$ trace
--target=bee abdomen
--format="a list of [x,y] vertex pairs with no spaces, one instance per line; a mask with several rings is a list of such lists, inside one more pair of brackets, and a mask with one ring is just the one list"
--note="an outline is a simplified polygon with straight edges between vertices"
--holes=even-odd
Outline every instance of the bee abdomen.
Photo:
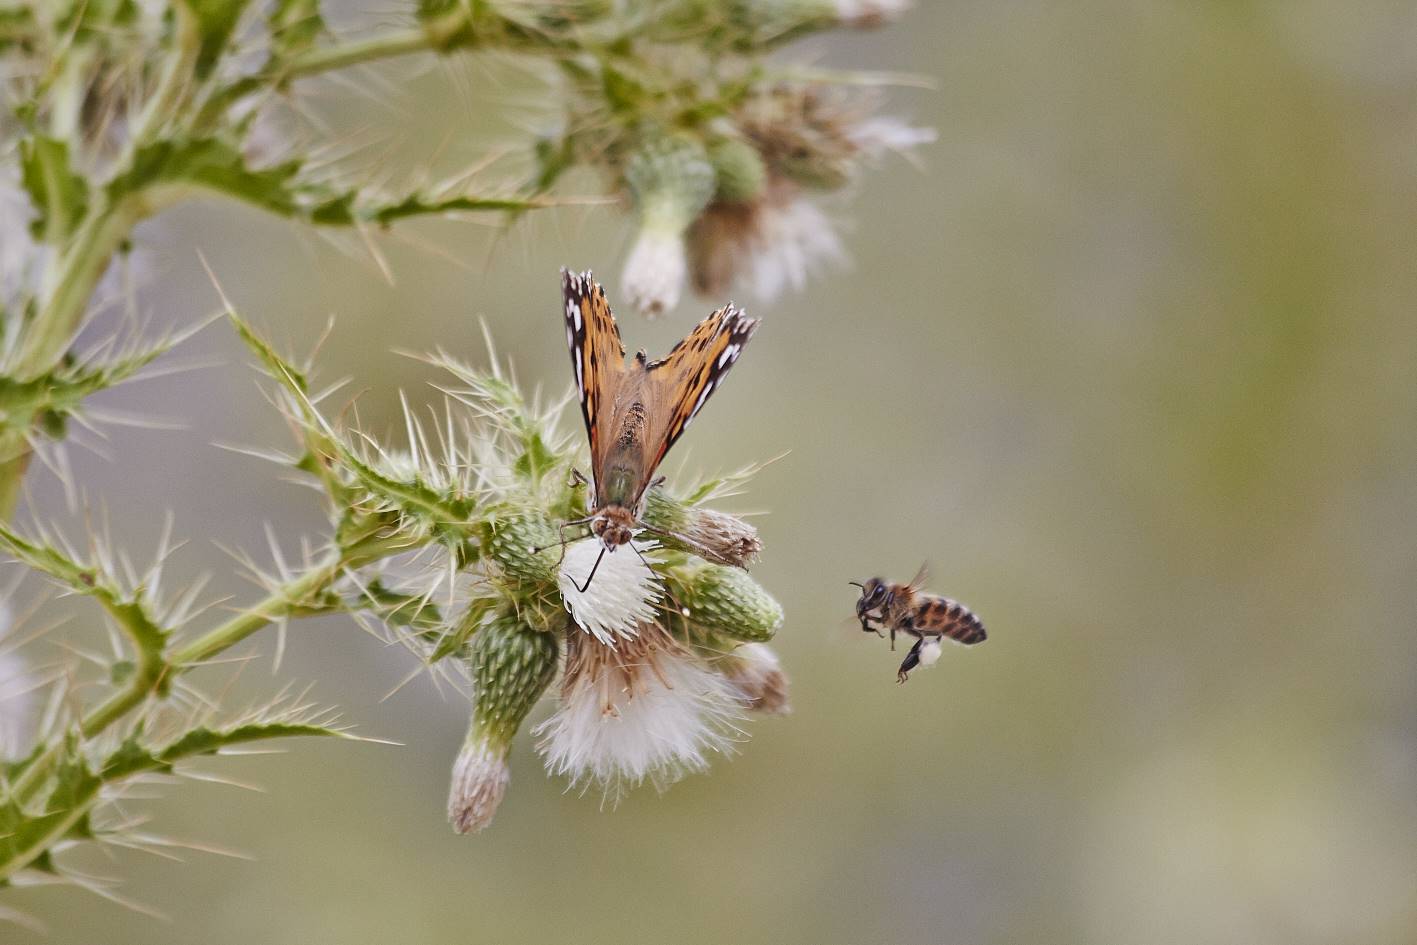
[[917,611],[915,623],[918,628],[927,632],[934,631],[962,645],[975,645],[987,639],[987,634],[981,619],[962,604],[949,598],[935,597],[921,602]]

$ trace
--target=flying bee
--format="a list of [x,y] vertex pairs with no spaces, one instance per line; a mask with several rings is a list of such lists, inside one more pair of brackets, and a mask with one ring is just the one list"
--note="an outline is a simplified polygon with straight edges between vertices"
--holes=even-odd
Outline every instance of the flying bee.
[[973,612],[956,600],[921,591],[926,572],[923,566],[910,584],[890,583],[881,578],[872,578],[864,583],[848,582],[862,589],[856,605],[856,615],[863,631],[883,636],[882,629],[888,630],[893,651],[897,632],[907,634],[916,640],[898,670],[898,682],[905,683],[910,671],[920,664],[931,665],[939,658],[944,638],[968,647],[982,642],[988,637],[983,624]]

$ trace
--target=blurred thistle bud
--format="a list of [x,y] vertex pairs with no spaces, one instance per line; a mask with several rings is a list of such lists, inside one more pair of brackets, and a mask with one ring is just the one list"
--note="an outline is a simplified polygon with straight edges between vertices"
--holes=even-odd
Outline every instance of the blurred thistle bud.
[[557,634],[530,629],[512,615],[503,614],[478,629],[471,639],[468,661],[473,683],[473,705],[467,738],[454,766],[448,808],[449,818],[458,834],[478,831],[490,824],[506,790],[510,775],[506,760],[517,729],[554,678],[558,657]]
[[639,234],[627,260],[622,277],[623,287],[632,305],[650,317],[676,306],[682,293],[687,270],[684,241],[685,232],[715,193],[715,172],[701,143],[682,135],[653,140],[630,158],[623,174],[639,216]]
[[791,711],[788,680],[774,651],[763,643],[746,643],[737,646],[713,662],[714,668],[724,676],[737,692],[747,708],[762,715],[784,715]]
[[561,553],[560,536],[544,513],[529,507],[513,507],[490,510],[482,522],[482,544],[485,555],[499,565],[504,573],[519,580],[552,583],[557,579],[557,563]]
[[710,670],[685,646],[672,638],[658,623],[646,623],[611,646],[585,633],[570,633],[558,711],[536,730],[549,772],[567,776],[577,785],[597,784],[613,801],[626,789],[648,779],[662,790],[686,772],[706,769],[711,753],[729,754],[738,731],[732,720],[737,717],[739,699],[726,678]]
[[743,568],[759,557],[762,546],[757,530],[750,524],[735,516],[683,503],[658,489],[648,492],[643,518],[644,523],[663,537],[665,546],[695,554],[717,563]]
[[679,570],[678,603],[688,612],[684,614],[692,623],[709,631],[743,642],[766,642],[773,637],[784,621],[784,614],[780,604],[743,570],[709,563],[702,563]]
[[734,138],[725,138],[715,141],[709,148],[709,158],[714,170],[716,182],[715,200],[737,203],[750,202],[762,196],[767,183],[767,168],[757,149],[747,142]]

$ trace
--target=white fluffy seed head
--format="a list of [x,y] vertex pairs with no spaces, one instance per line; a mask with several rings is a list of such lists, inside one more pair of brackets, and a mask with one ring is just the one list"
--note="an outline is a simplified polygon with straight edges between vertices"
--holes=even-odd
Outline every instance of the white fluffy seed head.
[[569,777],[573,785],[599,787],[612,802],[629,789],[648,779],[661,791],[687,772],[705,770],[713,753],[728,754],[739,731],[733,723],[738,716],[739,699],[727,679],[708,669],[657,624],[644,624],[634,638],[610,647],[584,634],[571,634],[558,711],[536,729],[549,772]]
[[[656,614],[655,605],[662,595],[660,582],[636,551],[643,553],[656,547],[655,543],[635,541],[611,551],[606,550],[599,538],[592,537],[568,545],[558,575],[558,586],[565,604],[577,625],[602,643],[613,646],[617,639],[634,638],[641,623],[653,620]],[[579,589],[591,574],[594,567],[594,575],[585,591]]]
[[927,642],[923,645],[919,655],[920,666],[927,667],[933,666],[940,658],[942,651],[942,643],[938,638]]
[[510,772],[503,749],[475,736],[466,742],[454,765],[448,804],[448,815],[454,829],[459,834],[479,831],[490,824],[504,796],[510,780]]

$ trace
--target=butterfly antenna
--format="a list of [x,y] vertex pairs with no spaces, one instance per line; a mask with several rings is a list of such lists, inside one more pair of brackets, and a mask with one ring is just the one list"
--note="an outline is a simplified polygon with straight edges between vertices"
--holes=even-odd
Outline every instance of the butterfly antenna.
[[606,554],[607,548],[603,545],[599,554],[585,582],[584,586],[577,586],[578,592],[585,593],[588,589],[591,583],[601,561]]

